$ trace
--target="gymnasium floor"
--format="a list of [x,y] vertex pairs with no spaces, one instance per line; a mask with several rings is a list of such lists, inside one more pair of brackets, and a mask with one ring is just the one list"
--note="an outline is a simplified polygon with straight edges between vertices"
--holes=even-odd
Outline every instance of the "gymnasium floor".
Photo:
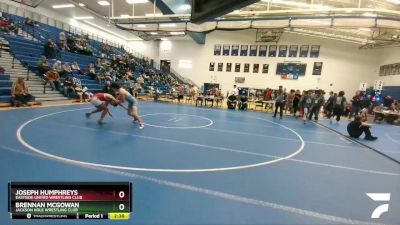
[[[354,140],[366,145],[374,149],[375,150],[384,154],[400,163],[400,126],[391,125],[384,123],[381,124],[374,124],[371,129],[372,134],[378,137],[379,141],[368,141],[363,139],[364,136],[362,136],[358,139]],[[321,124],[342,134],[347,135],[347,126],[348,122],[346,118],[338,123],[334,122],[329,124],[329,120],[320,120]]]
[[[1,197],[0,212],[1,224],[205,224],[387,224],[400,225],[400,165],[394,161],[356,143],[351,142],[330,130],[313,123],[303,125],[302,121],[287,117],[282,120],[274,119],[267,113],[233,111],[160,103],[140,102],[140,111],[146,123],[145,129],[141,130],[126,115],[122,108],[112,108],[113,118],[106,117],[107,123],[99,127],[97,123],[98,114],[87,120],[83,114],[93,108],[89,105],[62,106],[0,111],[0,189]],[[118,222],[104,221],[11,221],[7,212],[7,181],[130,181],[134,183],[133,200],[134,208],[131,220]],[[382,203],[371,200],[365,193],[391,193],[388,211],[378,219],[370,219],[372,211]]]

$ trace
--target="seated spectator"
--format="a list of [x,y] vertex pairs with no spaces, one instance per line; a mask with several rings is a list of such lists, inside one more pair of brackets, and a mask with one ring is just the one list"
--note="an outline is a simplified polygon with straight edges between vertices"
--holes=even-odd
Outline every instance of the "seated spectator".
[[82,104],[82,102],[87,100],[88,98],[89,100],[89,94],[85,91],[87,91],[87,88],[86,87],[82,87],[80,82],[76,82],[75,85],[75,91],[76,93],[79,97],[79,102],[81,102]]
[[384,119],[384,115],[382,111],[383,111],[384,107],[384,106],[385,105],[381,104],[377,106],[375,106],[375,108],[373,110],[375,116],[374,118],[374,122],[378,121],[379,122],[383,121]]
[[61,62],[62,61],[57,60],[53,65],[53,69],[52,67],[53,71],[57,72],[61,77],[63,74],[63,68]]
[[40,73],[43,74],[45,74],[48,70],[49,72],[50,68],[47,60],[45,56],[42,56],[38,64],[38,68]]
[[67,42],[66,35],[64,31],[62,31],[59,33],[60,49],[64,51],[64,50],[68,50],[69,52],[69,46],[68,48]]
[[48,58],[52,59],[56,58],[57,48],[57,47],[53,41],[51,40],[53,39],[48,39],[48,40],[45,45],[44,47],[45,49],[45,56]]
[[66,62],[65,62],[62,67],[63,71],[63,74],[71,74],[72,72],[71,66]]
[[27,103],[33,99],[33,97],[29,92],[28,86],[27,85],[24,80],[24,78],[18,78],[18,79],[14,84],[12,88],[12,101],[13,105],[17,107],[26,105]]
[[383,101],[384,107],[388,108],[393,104],[394,100],[391,96],[385,96],[383,99]]
[[349,123],[347,127],[348,134],[353,138],[358,138],[363,134],[361,133],[365,133],[365,139],[373,141],[377,139],[377,137],[372,136],[371,131],[370,132],[371,125],[366,123],[364,123],[360,120],[362,120],[362,117],[358,115],[356,116],[355,116],[354,120]]
[[46,72],[46,75],[49,82],[52,88],[52,90],[59,90],[60,86],[61,86],[60,83],[60,77],[58,73],[54,71],[50,70]]
[[72,76],[68,76],[64,81],[63,85],[64,91],[64,96],[70,98],[74,98],[76,94],[75,91],[74,84]]
[[9,21],[5,18],[1,18],[0,21],[0,30],[8,33],[9,31]]
[[79,72],[80,70],[80,68],[77,62],[75,61],[71,66],[71,70],[74,72]]
[[5,70],[1,65],[0,67],[0,75],[4,75],[5,71]]
[[96,73],[93,63],[90,63],[88,66],[88,74],[86,74],[92,78],[90,79],[96,79]]
[[241,96],[240,99],[239,106],[238,106],[240,110],[247,110],[248,106],[248,100],[247,96]]
[[9,30],[9,31],[14,33],[14,35],[18,35],[19,33],[19,28],[18,24],[12,23],[10,23]]
[[228,109],[236,109],[237,101],[236,102],[237,98],[235,94],[235,92],[231,93],[228,97],[227,102]]
[[35,26],[35,21],[31,19],[28,17],[26,17],[25,20],[25,24],[31,26]]

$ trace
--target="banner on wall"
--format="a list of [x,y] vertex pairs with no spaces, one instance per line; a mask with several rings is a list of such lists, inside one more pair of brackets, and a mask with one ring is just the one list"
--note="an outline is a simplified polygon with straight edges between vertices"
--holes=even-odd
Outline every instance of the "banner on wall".
[[215,46],[214,44],[214,55],[221,55],[221,45],[220,44],[216,44]]
[[267,56],[267,45],[260,45],[259,48],[259,56],[263,56],[263,57]]
[[287,55],[287,47],[289,46],[285,45],[280,45],[279,47],[279,51],[278,56],[281,57],[286,57]]
[[240,63],[236,63],[235,66],[235,72],[240,72]]
[[232,67],[232,63],[227,63],[226,66],[226,72],[231,72]]
[[376,90],[377,90],[381,91],[383,88],[383,81],[379,80],[375,80],[373,89]]
[[359,90],[362,91],[366,91],[367,87],[367,83],[365,82],[364,82],[360,83],[360,85]]
[[313,70],[312,75],[321,75],[322,71],[322,68],[323,62],[314,62]]
[[290,45],[289,50],[289,57],[297,57],[298,51],[298,45]]
[[240,56],[247,56],[248,54],[248,45],[241,45]]
[[215,63],[214,62],[210,62],[209,67],[209,71],[214,71],[215,67]]
[[248,73],[250,68],[250,64],[246,63],[244,65],[244,72],[247,73]]
[[232,45],[231,54],[231,56],[238,56],[239,50],[239,45]]
[[270,64],[263,64],[262,73],[268,73],[269,65]]
[[301,44],[300,49],[299,57],[308,57],[309,47],[309,45],[302,45]]
[[319,56],[320,50],[320,46],[318,45],[312,45],[311,48],[310,53],[310,57],[313,58],[318,58]]
[[253,64],[253,73],[258,73],[259,71],[259,64]]
[[250,47],[250,51],[249,56],[257,56],[257,50],[258,46],[256,45],[251,45]]
[[269,48],[268,56],[271,57],[276,57],[277,46],[275,45],[270,45]]
[[235,77],[235,83],[244,83],[245,81],[245,77]]
[[225,45],[224,43],[223,48],[223,56],[229,56],[230,50],[230,45]]
[[217,70],[218,72],[222,72],[223,70],[223,63],[218,63],[218,67]]

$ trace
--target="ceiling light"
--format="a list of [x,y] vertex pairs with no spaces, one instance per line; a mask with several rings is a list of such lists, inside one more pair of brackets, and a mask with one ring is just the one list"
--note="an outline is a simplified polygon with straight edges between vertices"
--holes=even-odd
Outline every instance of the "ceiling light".
[[86,5],[82,3],[77,4],[82,7],[84,7]]
[[60,5],[52,5],[52,8],[56,9],[63,8],[72,8],[76,6],[73,4],[62,4]]
[[239,13],[241,11],[239,10],[234,10],[233,13]]
[[161,38],[162,41],[168,41],[168,38]]
[[170,32],[171,35],[185,35],[185,32]]
[[126,14],[125,14],[121,14],[120,17],[122,18],[126,18],[130,16]]
[[129,4],[140,4],[147,3],[150,1],[146,0],[127,0],[125,1]]
[[139,24],[139,25],[136,26],[140,28],[145,28],[147,26],[143,24]]
[[394,4],[400,4],[400,0],[388,0],[386,1]]
[[187,4],[184,4],[179,7],[181,10],[190,10],[191,9],[191,5]]
[[366,17],[377,17],[377,14],[373,13],[369,13],[368,12],[361,14]]
[[102,6],[108,6],[111,4],[107,1],[98,1],[97,3]]
[[164,24],[159,24],[160,27],[176,27],[176,24],[172,23],[162,23]]
[[151,35],[157,35],[159,33],[155,32],[150,32]]
[[160,13],[153,13],[155,14],[151,13],[146,13],[145,16],[148,17],[154,17],[161,16],[164,14]]
[[90,19],[94,19],[94,17],[90,16],[83,16],[79,17],[74,17],[75,20],[81,20]]
[[348,9],[344,11],[347,13],[352,13],[354,11],[350,9]]
[[369,32],[372,30],[369,28],[358,28],[359,31],[364,31]]

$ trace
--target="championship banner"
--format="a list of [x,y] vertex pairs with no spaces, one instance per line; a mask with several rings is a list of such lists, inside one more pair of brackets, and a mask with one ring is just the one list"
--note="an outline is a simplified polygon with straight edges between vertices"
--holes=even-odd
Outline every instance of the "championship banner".
[[231,56],[238,56],[239,52],[239,45],[232,45],[231,54]]
[[366,91],[367,87],[367,83],[365,82],[364,82],[360,83],[360,85],[359,90],[362,91]]
[[230,50],[230,45],[225,45],[224,43],[223,48],[223,56],[229,56]]

